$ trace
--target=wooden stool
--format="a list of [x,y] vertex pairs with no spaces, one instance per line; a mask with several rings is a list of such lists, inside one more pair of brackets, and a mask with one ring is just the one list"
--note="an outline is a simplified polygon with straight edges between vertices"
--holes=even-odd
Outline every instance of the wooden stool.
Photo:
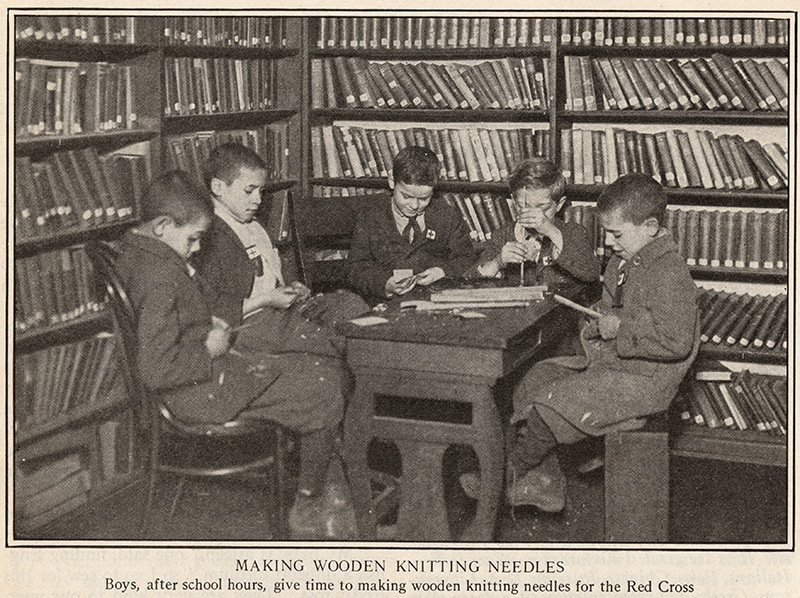
[[636,430],[615,432],[605,436],[605,541],[610,542],[662,543],[667,541],[669,506],[669,451],[667,418],[665,413],[650,417],[645,426]]

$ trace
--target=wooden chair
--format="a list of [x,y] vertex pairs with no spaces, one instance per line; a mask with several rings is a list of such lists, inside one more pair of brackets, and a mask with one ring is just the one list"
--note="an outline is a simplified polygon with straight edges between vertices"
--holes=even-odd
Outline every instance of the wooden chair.
[[[104,284],[113,312],[114,327],[121,347],[118,359],[137,422],[149,437],[149,454],[146,466],[148,480],[140,531],[143,535],[147,530],[158,481],[162,473],[180,476],[169,514],[173,514],[187,478],[218,478],[236,476],[267,478],[269,486],[272,532],[279,538],[285,537],[286,510],[285,505],[285,433],[282,427],[273,422],[258,420],[236,420],[220,424],[188,424],[177,419],[155,393],[148,390],[137,369],[137,326],[135,312],[115,270],[116,250],[106,243],[91,240],[85,248],[98,278]],[[250,438],[259,444],[259,454],[241,456],[241,451],[229,451],[237,454],[227,455],[217,449],[219,446]],[[213,464],[204,460],[210,455],[214,458]]]

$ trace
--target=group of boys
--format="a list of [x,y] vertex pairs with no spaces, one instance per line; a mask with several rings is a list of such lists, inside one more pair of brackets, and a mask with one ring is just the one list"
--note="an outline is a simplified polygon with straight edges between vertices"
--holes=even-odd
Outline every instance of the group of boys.
[[[496,232],[478,255],[459,212],[434,195],[440,168],[436,155],[427,148],[408,146],[397,155],[388,181],[392,199],[378,202],[357,218],[347,261],[347,290],[315,295],[301,282],[285,282],[278,253],[257,215],[268,176],[265,163],[255,152],[237,144],[220,144],[205,165],[205,190],[180,170],[168,172],[151,183],[142,206],[142,223],[124,237],[117,267],[136,311],[138,326],[138,366],[148,386],[180,420],[222,423],[238,417],[268,419],[297,432],[300,440],[298,487],[287,523],[294,538],[350,538],[354,533],[354,515],[335,447],[352,379],[345,362],[345,342],[336,325],[369,311],[369,305],[403,295],[447,277],[524,278],[525,284],[558,284],[574,293],[599,281],[600,269],[587,231],[579,224],[565,222],[559,214],[566,202],[564,177],[552,163],[539,159],[522,161],[509,178],[515,220]],[[662,188],[648,176],[632,174],[609,185],[597,201],[598,215],[613,255],[604,273],[602,298],[595,307],[603,316],[587,322],[580,332],[581,354],[548,359],[533,365],[514,389],[506,493],[509,503],[554,511],[564,509],[565,481],[554,448],[617,429],[642,426],[644,416],[665,410],[697,351],[699,340],[695,285],[664,223],[667,199]],[[461,475],[463,491],[474,498],[479,492],[480,474]]]

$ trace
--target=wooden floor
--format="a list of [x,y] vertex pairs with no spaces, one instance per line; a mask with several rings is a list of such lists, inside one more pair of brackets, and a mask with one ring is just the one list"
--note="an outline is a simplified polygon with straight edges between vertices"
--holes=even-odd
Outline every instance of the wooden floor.
[[[673,458],[671,465],[670,543],[785,543],[787,535],[787,493],[786,470],[718,462]],[[146,540],[210,541],[214,540],[267,541],[273,539],[266,506],[263,500],[264,490],[253,483],[237,482],[218,483],[194,482],[187,485],[173,517],[166,518],[175,481],[167,481],[160,489],[154,524]],[[567,508],[560,514],[546,514],[532,508],[502,509],[497,531],[497,542],[568,543],[597,543],[603,540],[603,471],[580,475],[576,470],[577,457],[566,454],[561,459],[569,480]],[[142,502],[141,488],[134,488],[109,499],[92,511],[44,530],[39,538],[63,540],[137,540],[136,525]],[[462,494],[454,481],[445,491],[451,510],[451,527],[457,531],[470,513],[473,503]]]

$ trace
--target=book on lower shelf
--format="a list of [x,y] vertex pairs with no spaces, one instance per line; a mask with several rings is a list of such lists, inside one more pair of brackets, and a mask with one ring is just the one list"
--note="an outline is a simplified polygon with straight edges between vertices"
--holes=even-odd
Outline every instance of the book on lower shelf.
[[26,465],[18,466],[15,471],[14,499],[15,503],[14,513],[15,519],[22,530],[34,529],[42,526],[86,503],[92,486],[90,471],[83,465],[80,453],[72,453],[68,455],[45,459],[44,463],[32,467]]
[[704,346],[726,348],[734,355],[737,350],[746,349],[767,354],[773,353],[784,356],[788,347],[787,330],[788,307],[786,294],[763,295],[750,295],[702,288],[699,301],[701,320],[701,341]]

